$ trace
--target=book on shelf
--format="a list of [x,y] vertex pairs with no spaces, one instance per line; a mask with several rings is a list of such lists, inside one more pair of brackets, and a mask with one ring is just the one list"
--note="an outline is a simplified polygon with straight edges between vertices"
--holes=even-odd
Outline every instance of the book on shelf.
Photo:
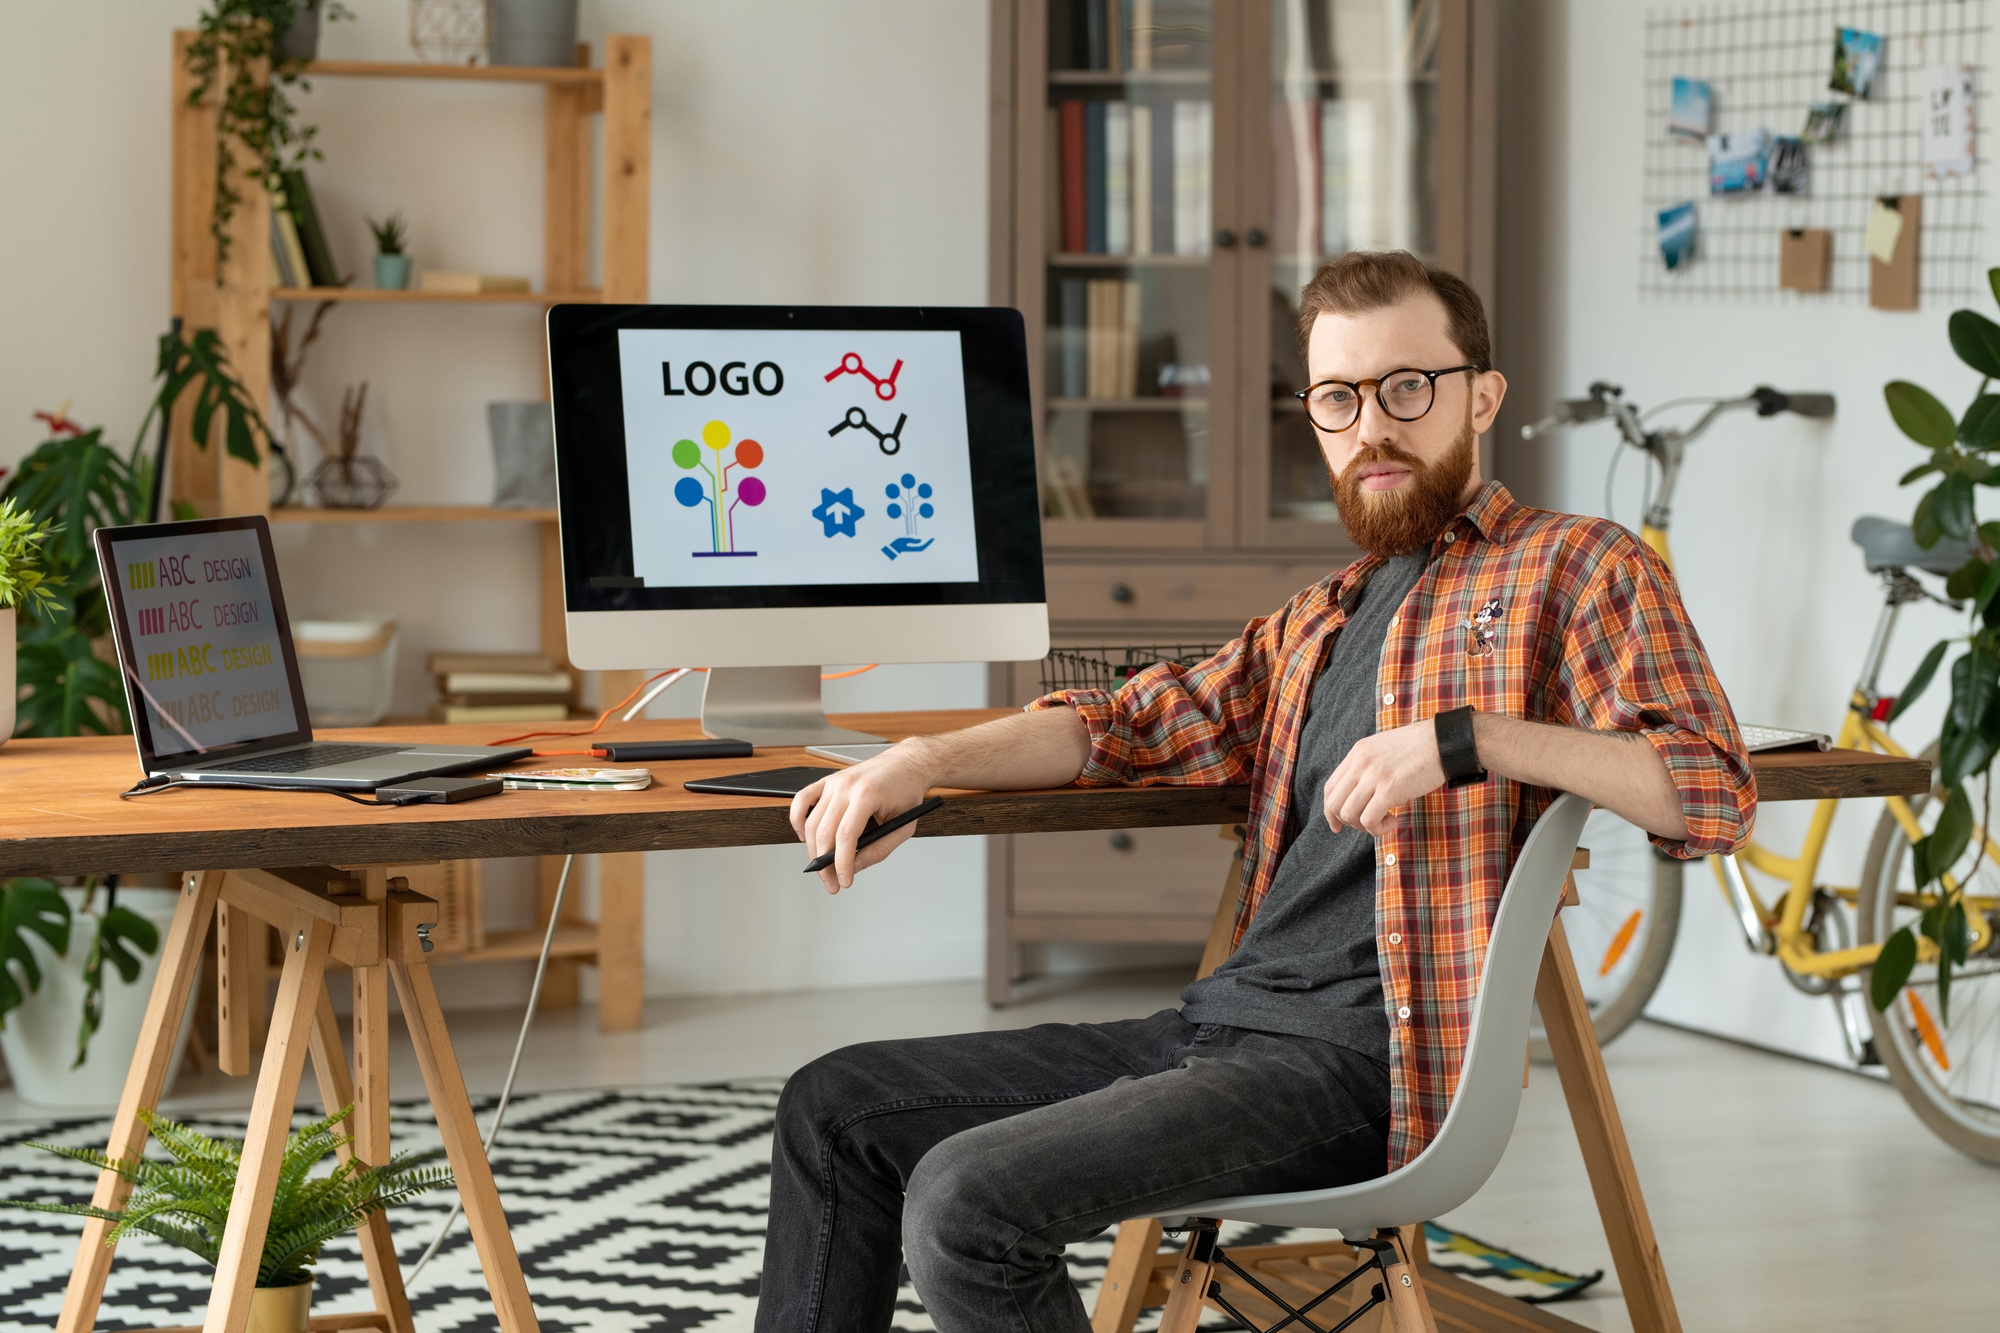
[[1084,397],[1101,399],[1136,397],[1140,316],[1140,287],[1137,282],[1123,279],[1092,279],[1087,282],[1085,301],[1085,352]]
[[418,289],[424,292],[467,295],[489,293],[526,293],[532,290],[530,279],[524,276],[426,269],[419,272]]
[[305,270],[312,286],[335,287],[344,285],[346,280],[338,270],[304,170],[294,168],[281,172],[279,178],[284,207],[295,227],[302,250]]
[[1083,398],[1088,392],[1089,375],[1087,280],[1081,277],[1063,277],[1058,285],[1058,322],[1054,334],[1059,373],[1059,396],[1066,398]]
[[271,286],[276,287],[295,287],[299,285],[298,276],[292,265],[285,243],[280,221],[284,214],[282,208],[273,206],[269,213],[270,256]]
[[434,720],[449,724],[486,722],[505,723],[567,720],[568,714],[567,703],[495,705],[459,705],[440,702],[431,705],[430,714]]
[[1209,60],[1211,19],[1209,0],[1059,0],[1050,7],[1051,68],[1059,70],[1146,72],[1155,69],[1199,69]]
[[315,285],[296,223],[287,207],[274,207],[272,211],[273,223],[282,251],[280,268],[288,275],[287,286],[306,287]]
[[1084,519],[1097,517],[1080,467],[1076,460],[1067,456],[1051,455],[1046,466],[1045,505],[1048,516],[1055,518]]
[[1204,100],[1123,101],[1064,98],[1057,105],[1050,137],[1057,159],[1048,175],[1059,197],[1049,210],[1054,248],[1067,253],[1119,255],[1208,254],[1212,114]]
[[571,677],[565,671],[537,672],[514,672],[479,670],[442,673],[438,676],[441,693],[447,696],[489,694],[558,696],[566,699],[571,689]]
[[529,653],[479,652],[457,652],[446,651],[429,654],[425,668],[434,675],[443,676],[461,672],[550,673],[559,669],[556,661],[546,655]]

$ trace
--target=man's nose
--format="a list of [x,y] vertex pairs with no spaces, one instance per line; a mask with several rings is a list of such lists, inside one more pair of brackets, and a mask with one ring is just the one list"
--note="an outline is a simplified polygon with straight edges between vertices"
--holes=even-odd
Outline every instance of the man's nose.
[[1394,443],[1400,426],[1404,424],[1393,417],[1384,409],[1375,391],[1370,388],[1362,391],[1354,433],[1357,446],[1364,447],[1384,443]]

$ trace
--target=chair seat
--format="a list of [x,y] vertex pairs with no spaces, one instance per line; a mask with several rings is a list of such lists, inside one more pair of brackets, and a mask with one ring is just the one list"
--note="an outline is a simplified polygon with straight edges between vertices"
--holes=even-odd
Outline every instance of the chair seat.
[[1931,548],[1920,547],[1909,524],[1877,516],[1863,516],[1854,521],[1850,538],[1863,550],[1866,567],[1871,573],[1891,569],[1917,569],[1942,576],[1954,572],[1972,556],[1968,543],[1944,536]]

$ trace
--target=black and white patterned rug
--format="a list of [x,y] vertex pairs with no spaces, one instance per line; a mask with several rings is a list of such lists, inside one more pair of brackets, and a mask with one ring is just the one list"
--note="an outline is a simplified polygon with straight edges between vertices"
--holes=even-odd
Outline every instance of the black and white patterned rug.
[[[493,1164],[541,1326],[548,1333],[749,1333],[756,1304],[768,1190],[770,1140],[780,1080],[746,1080],[702,1085],[526,1094],[515,1097]],[[26,1333],[53,1325],[75,1253],[78,1222],[63,1216],[8,1209],[0,1214],[0,1333]],[[191,1254],[145,1236],[120,1245],[96,1327],[117,1331],[199,1321],[212,1272]],[[87,1201],[93,1182],[88,1170],[29,1147],[30,1140],[102,1148],[109,1120],[90,1118],[0,1123],[0,1198]],[[409,1291],[417,1325],[430,1333],[496,1329],[472,1243],[462,1221]],[[317,1273],[314,1314],[370,1308],[365,1272],[352,1236],[328,1244]],[[416,1200],[392,1214],[406,1272],[424,1249],[452,1203],[445,1193]],[[398,1150],[435,1146],[440,1140],[427,1103],[396,1104],[392,1135]],[[1069,1266],[1089,1306],[1109,1260],[1109,1234],[1070,1249]],[[906,1283],[898,1303],[897,1330],[914,1333],[933,1327]],[[1307,1233],[1244,1226],[1225,1232],[1225,1241],[1256,1245],[1306,1237]],[[213,1135],[241,1137],[242,1115],[188,1116],[188,1122]],[[491,1101],[477,1104],[482,1126],[490,1119]]]

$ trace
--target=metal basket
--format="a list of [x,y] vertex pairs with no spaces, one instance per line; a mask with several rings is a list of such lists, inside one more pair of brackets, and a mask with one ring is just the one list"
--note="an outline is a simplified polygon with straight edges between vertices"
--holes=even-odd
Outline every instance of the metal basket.
[[1174,645],[1071,647],[1052,650],[1043,661],[1041,683],[1044,692],[1067,689],[1094,689],[1116,690],[1146,667],[1163,662],[1191,666],[1213,657],[1225,644]]

